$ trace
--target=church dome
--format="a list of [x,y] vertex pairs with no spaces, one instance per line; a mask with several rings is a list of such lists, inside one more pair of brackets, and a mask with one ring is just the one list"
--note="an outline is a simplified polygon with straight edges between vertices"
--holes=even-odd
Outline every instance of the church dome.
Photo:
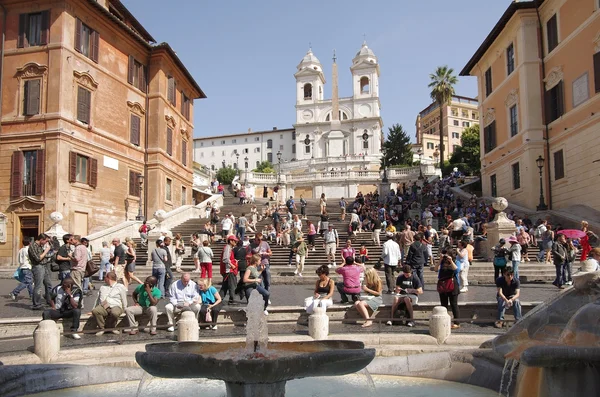
[[363,42],[361,49],[357,52],[355,57],[352,63],[356,63],[360,60],[367,60],[373,62],[371,63],[376,63],[377,59],[377,58],[372,50],[368,47],[366,42]]
[[306,68],[310,68],[315,70],[322,71],[322,66],[318,58],[313,54],[312,49],[309,49],[308,51],[301,61],[297,68],[298,68],[299,71]]

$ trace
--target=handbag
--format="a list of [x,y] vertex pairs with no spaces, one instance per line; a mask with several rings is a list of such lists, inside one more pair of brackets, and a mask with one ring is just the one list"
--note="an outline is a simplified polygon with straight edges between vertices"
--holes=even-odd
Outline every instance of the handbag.
[[441,279],[438,279],[437,288],[438,293],[451,293],[455,290],[455,286],[454,275],[453,277]]
[[88,260],[86,264],[85,275],[85,277],[90,277],[95,274],[99,271],[99,266],[92,260]]
[[507,262],[507,259],[504,257],[494,257],[494,261],[493,262],[494,266],[501,267],[502,267],[506,266]]
[[212,322],[212,318],[210,310],[207,309],[206,316],[205,315],[205,320],[207,323],[211,323]]
[[18,268],[17,268],[13,274],[13,278],[18,281],[21,282],[23,282],[24,278],[22,269],[20,267]]
[[60,269],[60,267],[58,263],[56,262],[51,262],[50,266],[50,270],[53,272],[58,272]]

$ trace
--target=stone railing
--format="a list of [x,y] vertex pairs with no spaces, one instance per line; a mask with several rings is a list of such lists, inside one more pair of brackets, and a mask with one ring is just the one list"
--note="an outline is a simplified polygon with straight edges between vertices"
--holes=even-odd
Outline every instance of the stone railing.
[[[336,168],[341,167],[349,167],[358,165],[362,165],[366,163],[379,162],[381,157],[377,155],[346,155],[348,156],[343,156],[319,158],[315,158],[292,161],[281,163],[281,169],[284,173],[287,170],[292,170],[302,168],[308,168],[312,166],[319,167],[327,166],[327,168],[334,167]],[[274,168],[277,170],[278,164],[274,164]]]
[[[191,218],[197,218],[203,214],[208,203],[212,203],[217,202],[219,207],[223,205],[223,196],[219,195],[213,195],[206,200],[194,206],[192,205],[181,206],[165,214],[164,219],[160,224],[157,219],[153,218],[147,221],[147,224],[151,226],[159,226],[163,230],[168,230],[186,221]],[[93,252],[98,252],[102,246],[102,242],[106,241],[110,244],[112,238],[120,238],[122,242],[127,237],[139,237],[139,228],[143,222],[140,221],[126,221],[114,226],[92,234],[87,236],[90,242]]]

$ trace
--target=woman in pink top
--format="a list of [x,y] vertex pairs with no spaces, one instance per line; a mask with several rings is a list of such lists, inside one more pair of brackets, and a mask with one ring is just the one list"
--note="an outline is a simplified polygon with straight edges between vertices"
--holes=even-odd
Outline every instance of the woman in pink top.
[[351,240],[347,240],[346,245],[341,251],[341,255],[342,263],[344,263],[347,257],[351,257],[356,260],[356,252],[354,248],[353,249]]
[[308,234],[308,244],[309,248],[313,251],[315,251],[315,245],[316,233],[317,235],[316,229],[313,223],[309,220],[307,220]]
[[347,294],[351,294],[353,301],[358,300],[361,292],[361,285],[360,278],[361,272],[365,271],[364,265],[355,263],[354,258],[350,256],[345,259],[344,264],[335,271],[342,276],[342,282],[337,282],[336,286],[341,296],[341,303],[347,303],[349,302]]

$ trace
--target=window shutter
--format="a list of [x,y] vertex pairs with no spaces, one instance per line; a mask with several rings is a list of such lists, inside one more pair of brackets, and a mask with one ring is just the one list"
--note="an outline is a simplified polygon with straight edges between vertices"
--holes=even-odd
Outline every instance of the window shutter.
[[91,158],[89,158],[89,179],[88,177],[89,184],[92,188],[96,188],[97,187],[98,175],[98,163],[97,159]]
[[49,41],[50,16],[50,12],[51,11],[47,10],[41,13],[41,19],[42,17],[41,26],[41,45],[47,45]]
[[177,84],[175,80],[173,78],[173,103],[172,101],[173,106],[177,106]]
[[172,155],[172,139],[173,131],[171,128],[167,128],[167,140],[166,151],[168,155]]
[[91,104],[91,91],[84,89],[84,95],[85,101],[84,99],[85,115],[85,119],[86,123],[90,124]]
[[77,117],[79,121],[89,124],[90,120],[91,92],[86,89],[82,87],[79,87],[78,90],[77,103]]
[[37,151],[36,159],[35,182],[35,195],[40,196],[44,194],[45,180],[45,151],[41,149]]
[[187,141],[183,140],[185,141],[182,141],[182,161],[183,165],[187,166]]
[[23,152],[19,151],[15,151],[12,156],[11,173],[11,198],[14,198],[22,196],[23,188],[23,171],[24,159]]
[[135,179],[136,173],[132,170],[130,170],[129,173],[129,195],[131,196],[135,196]]
[[25,91],[24,115],[29,116],[36,115],[40,113],[40,87],[41,79],[36,79],[34,80],[29,80],[25,82],[24,93]]
[[147,69],[145,65],[142,65],[139,69],[139,74],[140,72],[139,78],[140,86],[139,88],[142,92],[147,93],[147,84],[146,77]]
[[169,103],[170,102],[173,103],[174,93],[174,79],[173,77],[169,77],[168,80],[168,94],[167,94]]
[[560,117],[564,114],[564,88],[563,81],[561,80],[557,85],[556,96],[557,94],[557,104],[558,112],[557,116]]
[[77,166],[77,154],[74,152],[70,152],[69,155],[69,182],[72,183],[76,182]]
[[134,57],[131,55],[129,55],[128,68],[128,73],[127,80],[129,84],[133,84],[133,80],[135,63]]
[[100,35],[99,32],[95,31],[92,33],[91,42],[91,59],[96,63],[98,63],[99,55],[99,39]]
[[600,52],[598,52],[593,55],[593,63],[594,77],[594,81],[595,93],[596,93],[600,92]]
[[83,29],[81,20],[77,18],[76,20],[75,35],[75,50],[79,52],[81,52],[81,43],[82,29]]
[[138,146],[140,145],[140,117],[137,116],[132,114],[131,117],[131,122],[130,141],[131,143]]
[[17,42],[17,47],[20,48],[24,48],[26,44],[26,40],[25,33],[27,29],[27,27],[29,16],[28,14],[20,14],[19,17],[19,32]]
[[181,104],[181,113],[185,118],[185,96],[182,90],[180,94]]

